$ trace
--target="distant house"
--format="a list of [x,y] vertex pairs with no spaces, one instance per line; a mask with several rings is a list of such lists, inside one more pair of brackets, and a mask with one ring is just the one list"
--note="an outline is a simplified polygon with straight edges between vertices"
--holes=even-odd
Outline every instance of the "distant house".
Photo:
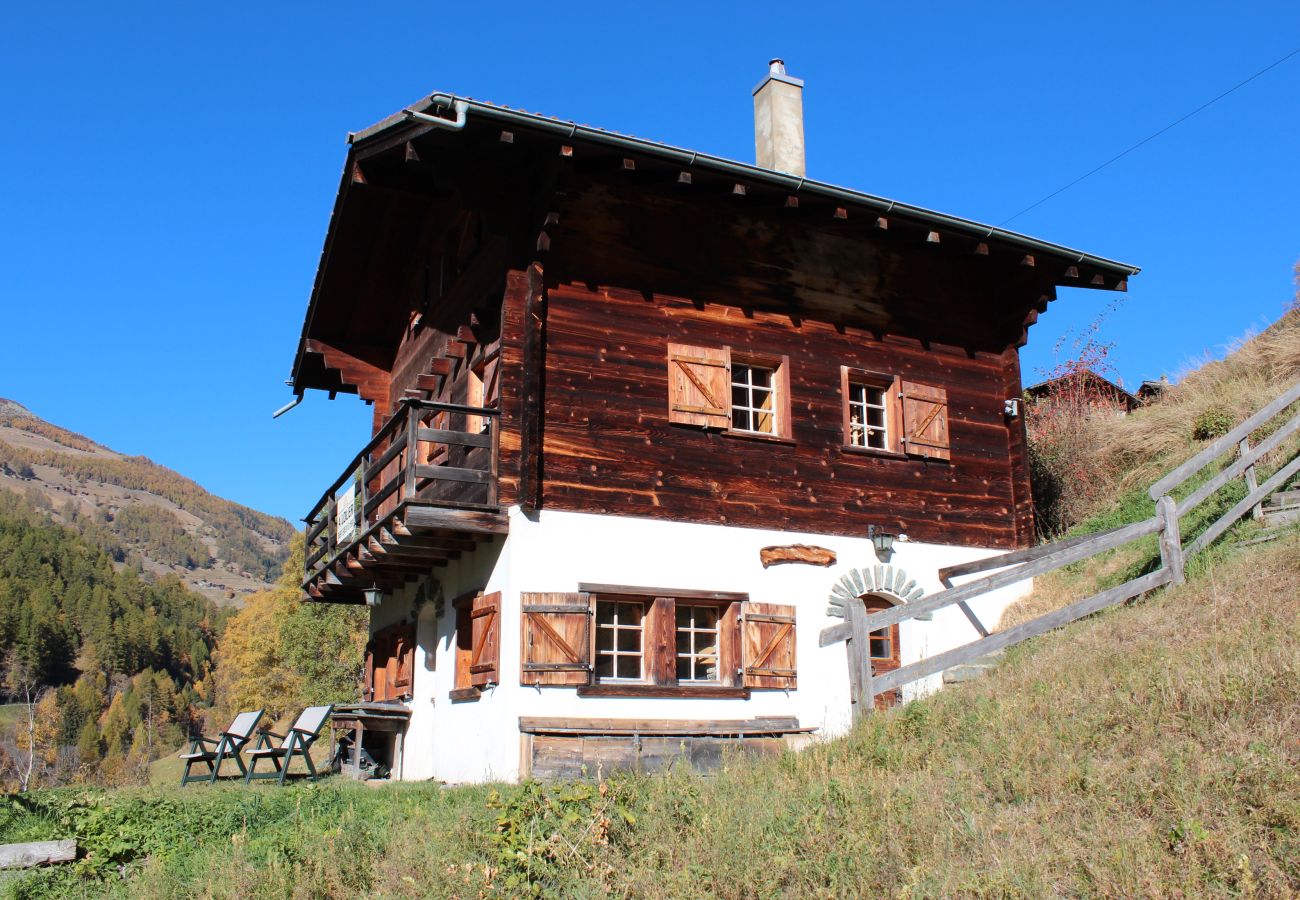
[[1138,399],[1144,404],[1160,400],[1171,385],[1167,376],[1163,376],[1158,380],[1144,380],[1139,387],[1137,394]]
[[1143,400],[1128,391],[1121,386],[1089,369],[1085,369],[1053,378],[1027,387],[1024,392],[1031,406],[1036,402],[1048,400],[1067,401],[1076,404],[1094,407],[1099,411],[1126,414],[1142,405]]
[[[757,166],[439,92],[352,136],[292,373],[292,390],[357,394],[374,409],[372,434],[308,513],[304,593],[311,601],[371,605],[365,700],[385,704],[363,737],[364,749],[401,778],[467,781],[663,765],[677,757],[707,768],[728,741],[762,749],[844,732],[852,719],[844,645],[819,647],[818,635],[849,602],[879,610],[941,589],[937,569],[1031,544],[1036,536],[1023,421],[1008,402],[1021,397],[1019,347],[1060,284],[1121,291],[1137,268],[1008,231],[816,181],[804,175],[802,85],[776,60],[754,93]],[[956,607],[873,634],[869,653],[879,671],[906,664],[975,638],[974,625]],[[991,625],[1019,592],[993,594],[975,610]],[[937,687],[938,675],[908,690]]]

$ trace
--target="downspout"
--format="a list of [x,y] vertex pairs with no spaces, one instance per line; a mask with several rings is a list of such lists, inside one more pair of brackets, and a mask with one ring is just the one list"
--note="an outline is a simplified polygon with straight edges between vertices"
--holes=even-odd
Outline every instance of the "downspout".
[[430,115],[410,109],[403,110],[407,119],[451,130],[462,130],[466,122],[469,105],[468,101],[455,99],[445,95],[438,95],[433,99],[434,105],[451,106],[455,112],[455,119],[448,119]]

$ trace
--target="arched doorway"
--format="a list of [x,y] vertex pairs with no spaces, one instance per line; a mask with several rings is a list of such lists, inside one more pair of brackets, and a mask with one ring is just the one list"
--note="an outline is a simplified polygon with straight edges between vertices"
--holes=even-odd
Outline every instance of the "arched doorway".
[[[869,652],[873,677],[898,669],[901,663],[899,636],[899,624],[895,624],[873,631],[869,634]],[[891,608],[897,604],[897,600],[884,596],[867,593],[859,596],[868,614]],[[896,689],[875,696],[875,708],[884,709],[898,704],[900,698],[900,691]]]

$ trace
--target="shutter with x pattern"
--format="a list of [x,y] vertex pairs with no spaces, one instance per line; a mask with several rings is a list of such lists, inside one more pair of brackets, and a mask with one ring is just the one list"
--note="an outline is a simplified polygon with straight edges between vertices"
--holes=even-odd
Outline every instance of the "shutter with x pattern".
[[469,667],[471,685],[477,687],[499,683],[498,667],[499,657],[500,591],[475,597],[470,608],[472,646]]
[[532,686],[583,685],[589,683],[591,670],[590,595],[586,593],[525,593],[521,595],[522,609],[521,683]]
[[796,654],[795,606],[749,602],[744,604],[741,613],[741,664],[744,686],[759,689],[795,689],[797,673]]
[[946,460],[950,459],[950,448],[947,395],[945,389],[902,380],[900,385],[904,438],[903,449],[910,455]]
[[728,348],[710,348],[668,343],[669,422],[724,429],[730,427],[731,417],[730,390],[730,354]]

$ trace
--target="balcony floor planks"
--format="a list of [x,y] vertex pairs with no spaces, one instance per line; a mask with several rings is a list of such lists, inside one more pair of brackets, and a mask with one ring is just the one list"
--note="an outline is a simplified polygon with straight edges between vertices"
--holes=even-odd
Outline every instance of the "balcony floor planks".
[[363,590],[372,586],[393,590],[478,548],[480,544],[508,531],[507,515],[498,509],[484,508],[467,509],[442,507],[416,501],[408,501],[378,523],[359,533],[351,543],[325,560],[323,566],[308,577],[304,585],[305,595],[312,601],[350,604],[364,602]]

